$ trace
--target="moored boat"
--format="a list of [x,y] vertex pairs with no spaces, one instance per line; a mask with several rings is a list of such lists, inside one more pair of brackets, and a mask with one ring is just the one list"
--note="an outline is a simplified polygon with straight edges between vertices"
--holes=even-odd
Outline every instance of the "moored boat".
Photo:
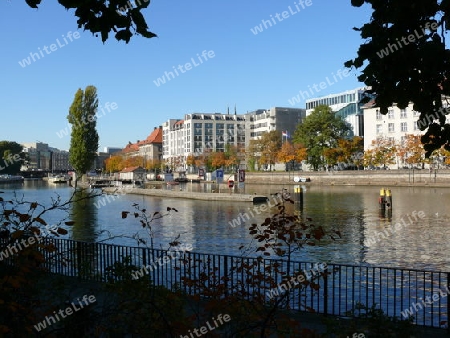
[[23,182],[24,180],[25,179],[21,176],[13,175],[3,174],[5,175],[0,175],[0,183],[8,183],[19,182]]
[[63,175],[57,175],[55,176],[49,176],[48,178],[48,182],[51,183],[59,184],[62,183],[67,183],[68,181],[68,179]]

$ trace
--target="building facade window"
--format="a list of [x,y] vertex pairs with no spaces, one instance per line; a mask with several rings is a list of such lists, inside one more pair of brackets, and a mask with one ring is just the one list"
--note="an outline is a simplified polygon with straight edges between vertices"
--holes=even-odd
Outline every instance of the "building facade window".
[[394,110],[391,108],[389,108],[388,111],[388,117],[389,119],[393,119],[394,117]]
[[418,129],[417,121],[414,121],[414,126],[413,127],[414,131],[417,131]]
[[394,123],[389,123],[388,126],[388,132],[392,133],[392,132],[396,131],[394,129]]
[[382,132],[382,124],[377,124],[376,127],[376,132],[377,134],[381,134]]
[[376,118],[377,120],[381,120],[382,119],[382,115],[378,109],[376,111]]
[[401,122],[401,132],[406,132],[408,131],[407,127],[407,123],[405,122]]
[[407,114],[406,109],[401,109],[400,114],[400,118],[407,118]]

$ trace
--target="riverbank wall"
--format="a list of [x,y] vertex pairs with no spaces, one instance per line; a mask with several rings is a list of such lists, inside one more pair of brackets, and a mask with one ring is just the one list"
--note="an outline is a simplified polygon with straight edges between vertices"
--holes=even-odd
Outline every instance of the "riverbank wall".
[[222,193],[214,192],[216,193],[202,192],[194,192],[182,190],[169,190],[152,188],[154,189],[132,188],[124,188],[120,189],[113,187],[102,189],[107,193],[117,193],[119,194],[125,192],[128,194],[134,194],[158,197],[179,198],[210,201],[233,201],[240,202],[261,203],[267,201],[268,197],[267,196],[244,194],[224,192]]
[[[324,185],[350,185],[373,186],[419,186],[442,187],[450,187],[450,170],[440,170],[431,172],[428,170],[369,170],[363,170],[359,171],[346,171],[324,172],[263,172],[252,172],[246,173],[246,183],[251,184],[273,184],[277,185],[281,184]],[[294,177],[306,177],[311,179],[311,182],[301,183],[294,182]]]

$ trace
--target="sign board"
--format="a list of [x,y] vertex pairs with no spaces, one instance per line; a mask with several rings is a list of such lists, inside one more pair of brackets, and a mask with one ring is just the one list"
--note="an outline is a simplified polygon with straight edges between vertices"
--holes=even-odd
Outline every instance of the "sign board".
[[244,169],[240,169],[239,172],[239,182],[245,182],[245,171]]
[[224,174],[224,173],[223,169],[217,169],[216,172],[216,178],[218,183],[219,183],[223,182]]
[[199,169],[198,172],[198,176],[200,177],[204,177],[204,169]]

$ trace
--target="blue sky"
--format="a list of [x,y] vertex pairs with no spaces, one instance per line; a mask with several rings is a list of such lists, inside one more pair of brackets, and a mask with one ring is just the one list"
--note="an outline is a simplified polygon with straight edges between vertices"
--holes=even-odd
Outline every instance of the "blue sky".
[[[70,136],[59,137],[56,133],[67,127],[67,114],[77,89],[92,85],[97,87],[100,105],[106,113],[97,121],[101,150],[106,146],[124,146],[129,142],[145,139],[154,128],[170,118],[183,118],[184,114],[195,112],[226,112],[228,105],[233,113],[235,104],[239,113],[276,106],[290,107],[289,99],[330,77],[343,67],[344,62],[354,57],[362,40],[352,28],[367,22],[370,16],[370,7],[352,8],[349,0],[313,1],[302,8],[298,0],[256,1],[212,1],[200,0],[188,2],[154,0],[143,13],[151,29],[159,37],[150,39],[135,36],[128,45],[112,38],[104,44],[90,33],[78,29],[73,12],[50,0],[44,0],[38,10],[29,8],[23,0],[0,2],[0,40],[3,51],[0,55],[1,74],[2,78],[0,140],[12,140],[20,143],[40,141],[61,149],[69,150]],[[363,86],[356,78],[358,74],[353,69],[350,74],[316,93],[315,97]],[[155,81],[174,68],[190,62],[192,68],[157,86]],[[271,20],[271,14],[276,23],[255,35],[251,29],[262,24],[262,20]],[[44,56],[22,67],[18,62],[41,50]],[[201,65],[197,57],[204,51],[213,51],[205,58]],[[107,102],[116,104],[118,109],[105,109]],[[286,18],[275,19],[275,15],[287,11]],[[68,39],[69,32],[79,34],[78,38]],[[293,106],[305,108],[303,100]],[[49,54],[42,51],[45,45]]]

